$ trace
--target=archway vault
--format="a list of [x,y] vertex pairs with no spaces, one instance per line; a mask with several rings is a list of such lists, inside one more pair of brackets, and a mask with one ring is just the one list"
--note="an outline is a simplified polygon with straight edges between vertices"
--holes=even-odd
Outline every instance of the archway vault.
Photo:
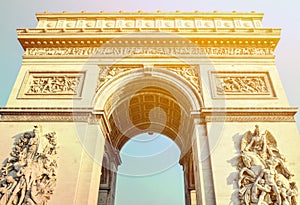
[[129,139],[138,134],[146,132],[151,133],[156,132],[167,136],[173,140],[179,147],[183,156],[191,147],[191,139],[193,127],[193,123],[190,112],[199,111],[202,104],[202,99],[199,91],[201,86],[198,70],[198,66],[195,66],[178,64],[169,66],[163,65],[141,66],[133,65],[130,70],[130,65],[118,65],[106,67],[106,77],[100,76],[96,96],[94,100],[95,110],[99,110],[104,111],[110,128],[109,135],[112,144],[116,149],[120,150]]

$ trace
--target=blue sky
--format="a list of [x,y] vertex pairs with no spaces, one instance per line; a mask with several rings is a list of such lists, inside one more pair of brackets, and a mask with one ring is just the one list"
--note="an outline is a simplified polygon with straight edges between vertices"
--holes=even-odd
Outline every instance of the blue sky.
[[180,151],[177,145],[170,139],[162,135],[156,134],[154,133],[153,135],[143,134],[136,136],[126,143],[122,149],[120,154],[122,161],[122,163],[118,170],[116,198],[116,205],[167,205],[184,205],[184,187],[182,166],[178,162],[180,158]]
[[[232,10],[247,12],[252,10],[265,13],[263,24],[266,27],[282,28],[282,36],[276,51],[277,61],[277,67],[284,87],[291,106],[296,107],[300,106],[299,65],[298,59],[300,43],[299,27],[300,17],[298,0],[288,0],[284,1],[280,0],[245,0],[241,1],[235,0],[154,0],[150,1],[140,0],[113,0],[109,1],[97,0],[44,0],[40,1],[32,0],[10,0],[1,2],[0,25],[1,30],[0,47],[0,106],[5,106],[6,102],[15,80],[21,65],[22,55],[23,51],[17,40],[16,28],[34,28],[37,22],[34,14],[38,12],[49,11],[54,11],[58,12],[65,11],[98,11],[102,10],[107,11],[135,11],[139,10],[148,11],[154,11],[158,10],[167,11],[173,11],[177,10],[186,11],[192,11],[196,10],[203,11],[234,11]],[[120,168],[122,174],[118,179],[119,188],[117,192],[118,196],[117,205],[135,205],[133,203],[147,205],[167,205],[182,204],[182,181],[178,180],[182,174],[181,167],[177,164],[168,169],[164,169],[159,174],[149,175],[142,177],[134,177],[129,174],[133,166],[145,167],[142,164],[138,165],[130,163],[126,163],[125,157],[123,165]],[[134,141],[126,145],[122,151],[125,156],[132,153],[139,155],[146,155],[139,142]],[[164,137],[156,138],[158,143],[165,144],[172,147],[172,143]],[[171,159],[170,163],[175,161],[173,157],[178,155],[179,151],[175,149],[167,153]],[[159,160],[150,164],[156,167],[160,168]],[[156,150],[154,144],[149,142],[148,148]],[[177,202],[171,203],[168,199],[177,195],[178,198],[172,198]],[[139,197],[134,202],[130,201],[133,195]],[[298,128],[300,121],[300,114],[297,114]],[[160,149],[165,150],[165,146]]]

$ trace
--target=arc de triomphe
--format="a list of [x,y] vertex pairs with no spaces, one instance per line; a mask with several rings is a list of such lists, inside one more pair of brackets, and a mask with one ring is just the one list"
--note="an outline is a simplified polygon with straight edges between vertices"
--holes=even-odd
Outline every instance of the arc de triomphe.
[[0,176],[0,204],[74,204],[79,205],[114,204],[116,172],[121,162],[119,151],[130,138],[142,133],[161,133],[173,140],[181,150],[180,163],[183,167],[184,173],[186,204],[297,204],[297,187],[300,183],[299,151],[300,141],[294,117],[297,110],[289,105],[276,68],[274,51],[280,38],[280,29],[262,27],[263,13],[178,12],[168,13],[159,11],[154,13],[149,12],[49,13],[45,12],[37,14],[38,23],[36,28],[17,29],[18,39],[24,50],[22,65],[6,107],[0,109],[1,150],[0,157],[2,164]]

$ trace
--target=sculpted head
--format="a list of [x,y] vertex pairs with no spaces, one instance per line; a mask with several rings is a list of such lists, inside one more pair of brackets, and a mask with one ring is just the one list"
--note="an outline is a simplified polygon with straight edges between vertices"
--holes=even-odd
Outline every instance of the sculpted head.
[[283,185],[283,184],[279,179],[278,181],[277,179],[276,184],[278,187],[282,187]]
[[258,125],[255,125],[255,129],[253,135],[254,136],[260,136],[260,132],[259,127]]
[[34,136],[38,136],[42,134],[41,126],[39,125],[35,125],[33,130]]
[[11,176],[7,176],[6,181],[9,183],[11,183],[15,181],[13,177]]
[[251,168],[252,164],[252,158],[245,154],[243,154],[242,157],[243,162],[247,168]]
[[30,133],[26,132],[27,133],[24,133],[23,137],[26,139],[30,139],[31,137]]
[[264,185],[265,184],[265,180],[264,179],[260,179],[259,182],[259,184]]

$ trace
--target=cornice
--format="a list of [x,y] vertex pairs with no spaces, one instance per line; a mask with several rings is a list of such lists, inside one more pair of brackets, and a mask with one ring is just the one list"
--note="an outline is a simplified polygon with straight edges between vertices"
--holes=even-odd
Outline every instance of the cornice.
[[71,109],[73,108],[27,108],[23,107],[25,108],[0,108],[0,122],[89,122],[93,120],[93,117],[91,109],[89,108]]
[[205,122],[295,122],[294,116],[297,112],[298,108],[202,108],[200,114],[201,118],[203,118]]
[[18,37],[19,40],[32,39],[63,39],[67,40],[78,39],[97,40],[124,39],[133,39],[137,38],[148,39],[178,39],[182,38],[191,39],[198,39],[202,40],[206,39],[210,40],[227,39],[242,39],[250,41],[253,40],[265,40],[272,39],[277,42],[280,38],[281,29],[275,28],[261,28],[257,29],[251,28],[229,28],[231,29],[223,28],[194,28],[190,29],[184,28],[116,28],[112,29],[104,28],[35,28],[33,29],[17,29]]
[[272,38],[261,39],[253,38],[242,39],[236,38],[203,38],[205,37],[195,39],[191,38],[191,39],[187,38],[183,39],[175,38],[171,38],[170,37],[148,39],[146,38],[141,40],[133,39],[122,39],[124,38],[116,39],[111,39],[107,38],[101,39],[72,38],[59,38],[55,39],[43,38],[30,38],[22,39],[23,44],[27,47],[68,47],[72,46],[81,47],[97,47],[101,46],[105,47],[138,46],[145,46],[154,45],[179,47],[188,46],[197,46],[201,47],[210,46],[210,47],[215,46],[232,46],[236,47],[240,46],[267,47],[275,47],[277,43],[277,40]]
[[203,108],[201,109],[201,113],[225,113],[232,112],[230,113],[241,112],[280,112],[284,112],[296,114],[296,113],[298,110],[298,108],[294,107],[255,107],[251,108],[239,107],[229,107],[225,108],[221,107],[217,107],[215,108]]
[[113,32],[111,31],[107,32],[100,29],[18,29],[18,39],[24,49],[36,47],[79,47],[122,46],[153,46],[157,45],[162,46],[197,46],[201,47],[206,46],[228,46],[235,47],[240,46],[271,47],[276,48],[277,45],[280,38],[280,29],[261,29],[257,32],[253,30],[242,29],[228,30],[205,29],[192,31],[189,32],[164,30],[156,30],[149,33],[139,30],[134,29],[126,31],[125,30]]
[[201,12],[197,10],[193,12],[182,12],[178,10],[174,12],[166,12],[159,10],[155,12],[148,12],[140,10],[136,12],[127,12],[121,10],[117,12],[107,12],[103,11],[95,12],[88,12],[84,11],[80,12],[69,12],[65,11],[61,12],[48,12],[46,11],[41,13],[37,13],[36,16],[38,20],[46,18],[96,18],[103,17],[107,18],[116,17],[132,17],[130,18],[139,17],[164,17],[162,18],[169,17],[204,17],[208,18],[221,17],[225,17],[248,18],[254,18],[263,19],[263,13],[256,13],[255,11],[249,12],[239,12],[235,11],[229,12],[220,12],[216,11],[210,12]]

